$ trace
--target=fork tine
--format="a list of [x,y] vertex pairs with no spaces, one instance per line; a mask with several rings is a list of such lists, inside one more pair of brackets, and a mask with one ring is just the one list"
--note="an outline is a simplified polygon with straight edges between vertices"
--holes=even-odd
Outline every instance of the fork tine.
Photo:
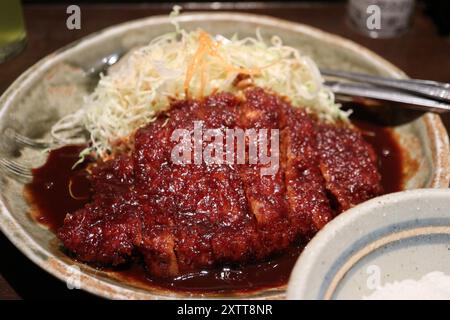
[[8,137],[12,138],[15,142],[23,146],[29,147],[37,149],[43,149],[48,148],[50,147],[50,143],[43,141],[32,139],[25,136],[10,128],[5,129],[5,133]]
[[31,169],[15,161],[3,158],[0,158],[0,167],[2,168],[9,173],[19,177],[22,178],[30,179],[32,178],[32,174]]

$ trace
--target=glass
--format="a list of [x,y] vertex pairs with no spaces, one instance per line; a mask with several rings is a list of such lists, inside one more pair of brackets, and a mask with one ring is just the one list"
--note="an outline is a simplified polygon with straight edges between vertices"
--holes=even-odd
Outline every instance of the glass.
[[22,9],[20,0],[0,0],[0,63],[1,63],[22,51],[26,44],[26,32],[22,13]]

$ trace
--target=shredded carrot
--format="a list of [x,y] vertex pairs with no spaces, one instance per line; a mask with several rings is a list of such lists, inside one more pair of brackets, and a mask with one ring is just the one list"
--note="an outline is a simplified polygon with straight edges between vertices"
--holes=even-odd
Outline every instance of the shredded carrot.
[[71,179],[69,181],[68,190],[71,197],[76,200],[84,200],[88,198],[86,197],[78,197],[73,194],[72,189],[72,185],[73,183]]
[[219,59],[223,64],[224,70],[228,73],[235,72],[250,75],[257,75],[261,73],[261,68],[248,68],[250,69],[239,68],[232,65],[223,58],[218,51],[220,43],[213,40],[209,34],[203,31],[200,31],[199,36],[199,44],[197,49],[189,63],[187,68],[186,77],[184,83],[184,90],[187,99],[189,96],[189,86],[197,70],[200,74],[200,93],[203,97],[205,86],[207,82],[207,74],[208,56],[215,57]]

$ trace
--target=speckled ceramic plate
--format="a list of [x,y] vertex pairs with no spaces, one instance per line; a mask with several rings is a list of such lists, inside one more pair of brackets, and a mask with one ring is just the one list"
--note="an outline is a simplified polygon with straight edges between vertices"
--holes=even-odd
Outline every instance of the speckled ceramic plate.
[[347,211],[328,224],[307,246],[295,266],[289,282],[287,295],[289,299],[359,299],[370,296],[376,288],[387,284],[408,279],[419,280],[428,273],[438,271],[450,276],[450,190],[438,189],[419,189],[390,194],[370,200]]
[[[96,33],[66,47],[44,58],[21,75],[0,98],[0,133],[10,127],[30,137],[45,137],[53,123],[61,116],[79,107],[83,98],[95,85],[83,70],[112,53],[145,44],[155,37],[173,29],[167,16],[158,16],[122,24]],[[29,214],[29,209],[22,195],[23,183],[2,174],[1,179],[0,227],[6,236],[26,255],[45,270],[62,280],[70,279],[78,267],[81,272],[80,282],[81,288],[98,295],[110,298],[124,298],[149,299],[190,297],[192,295],[164,290],[144,288],[135,283],[120,281],[107,272],[99,271],[84,265],[77,265],[62,253],[54,234],[33,220]],[[322,67],[365,72],[398,78],[406,77],[401,71],[380,57],[352,42],[307,26],[263,16],[231,13],[198,13],[182,15],[179,19],[183,28],[190,29],[200,27],[214,34],[231,35],[237,32],[241,37],[255,34],[258,27],[267,40],[273,35],[279,35],[286,44],[296,47],[310,56]],[[398,111],[397,115],[405,118],[401,125],[395,126],[395,133],[403,149],[405,162],[404,187],[408,189],[423,187],[447,187],[449,182],[449,149],[447,135],[438,116],[426,113],[409,119],[405,111]],[[46,155],[40,151],[19,148],[2,136],[0,148],[0,157],[13,159],[34,167],[44,163]],[[261,298],[284,298],[285,287],[262,290],[232,297]],[[211,293],[210,297],[222,297]]]

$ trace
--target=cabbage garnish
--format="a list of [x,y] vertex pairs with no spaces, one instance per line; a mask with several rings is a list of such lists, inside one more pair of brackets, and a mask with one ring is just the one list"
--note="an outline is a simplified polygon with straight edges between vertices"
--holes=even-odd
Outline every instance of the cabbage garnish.
[[316,65],[312,59],[302,54],[295,48],[284,45],[279,37],[274,35],[268,44],[262,38],[258,30],[255,37],[247,37],[240,40],[237,35],[229,38],[219,35],[213,36],[202,30],[186,31],[179,26],[174,17],[177,13],[177,7],[172,15],[176,30],[158,37],[145,46],[134,50],[119,65],[116,70],[100,77],[97,87],[85,100],[80,110],[63,118],[52,127],[52,135],[58,142],[69,143],[73,137],[69,136],[83,128],[89,133],[90,143],[88,151],[83,151],[84,156],[89,153],[95,157],[104,159],[111,155],[117,142],[130,136],[140,127],[154,120],[161,111],[166,110],[174,99],[202,98],[217,92],[229,92],[240,95],[246,87],[236,86],[235,79],[241,75],[246,75],[248,85],[261,87],[276,93],[285,98],[295,107],[305,108],[310,113],[317,115],[322,121],[333,122],[340,120],[347,120],[348,114],[340,109],[340,105],[335,103],[334,96],[330,89],[324,86],[324,81]]

